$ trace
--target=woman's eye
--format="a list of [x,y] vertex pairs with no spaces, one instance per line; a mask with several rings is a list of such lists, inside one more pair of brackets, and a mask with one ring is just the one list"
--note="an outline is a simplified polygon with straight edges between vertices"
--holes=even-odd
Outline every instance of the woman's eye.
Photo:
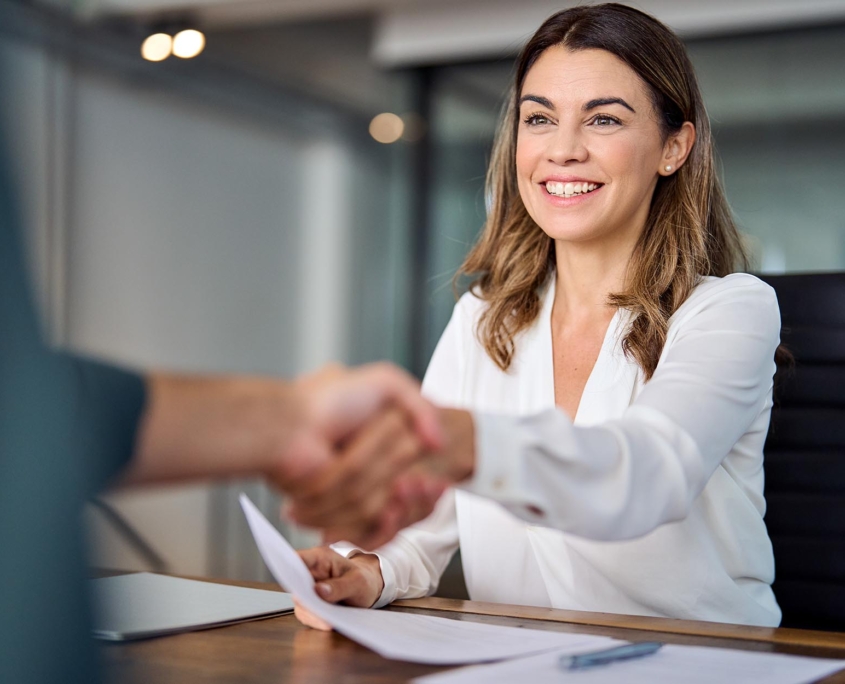
[[620,123],[619,120],[614,117],[607,115],[598,115],[593,118],[591,123],[597,126],[604,127],[616,125]]
[[530,126],[534,126],[546,124],[550,122],[549,118],[542,114],[531,114],[524,119],[524,123]]

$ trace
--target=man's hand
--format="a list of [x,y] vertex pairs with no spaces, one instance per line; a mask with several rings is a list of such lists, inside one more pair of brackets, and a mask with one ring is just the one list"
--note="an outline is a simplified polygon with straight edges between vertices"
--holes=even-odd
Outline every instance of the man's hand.
[[413,471],[413,467],[425,454],[427,449],[416,433],[404,412],[396,408],[388,408],[350,439],[327,464],[300,481],[292,491],[287,513],[289,517],[301,524],[325,530],[325,541],[347,540],[365,548],[374,548],[390,540],[398,530],[428,515],[447,484],[444,479]]
[[432,404],[421,396],[419,382],[405,371],[389,363],[381,362],[350,369],[335,365],[328,366],[318,373],[300,378],[296,382],[297,388],[303,391],[313,426],[329,440],[338,443],[348,438],[389,404],[404,411],[420,440],[429,448],[439,448],[443,438],[437,411]]
[[415,379],[399,368],[386,363],[378,363],[351,370],[336,366],[330,366],[315,374],[302,377],[294,383],[293,388],[298,397],[300,420],[294,435],[280,451],[274,464],[270,464],[270,477],[282,490],[297,495],[305,480],[332,463],[336,449],[350,439],[369,422],[390,408],[399,409],[407,418],[412,437],[427,448],[438,448],[443,441],[436,409],[420,395],[419,386]]
[[287,515],[300,524],[323,530],[325,543],[344,540],[366,549],[376,548],[390,540],[401,529],[428,516],[447,485],[470,477],[474,467],[474,428],[471,416],[467,411],[440,409],[439,416],[445,438],[442,448],[427,449],[415,436],[403,414],[394,408],[373,420],[348,443],[327,466],[300,482],[288,506]]

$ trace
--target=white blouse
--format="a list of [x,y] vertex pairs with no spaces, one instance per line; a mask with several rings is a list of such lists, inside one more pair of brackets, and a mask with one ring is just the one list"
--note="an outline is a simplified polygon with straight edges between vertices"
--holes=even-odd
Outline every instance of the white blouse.
[[[554,283],[545,292],[541,314],[531,328],[518,336],[515,359],[509,372],[500,371],[478,342],[474,329],[485,304],[469,292],[461,298],[432,358],[423,385],[424,394],[438,404],[473,410],[476,423],[477,464],[473,479],[443,496],[431,517],[406,530],[378,551],[386,588],[376,606],[432,593],[459,543],[469,596],[474,600],[536,606],[776,626],[781,614],[770,586],[774,578],[774,557],[764,521],[763,446],[770,418],[775,350],[779,342],[780,318],[774,290],[751,275],[737,274],[722,278],[706,278],[671,318],[664,350],[652,379],[646,383],[637,364],[622,352],[621,341],[630,319],[627,310],[618,310],[610,324],[573,422],[555,407],[551,328]],[[336,549],[349,554],[353,547],[337,544]]]

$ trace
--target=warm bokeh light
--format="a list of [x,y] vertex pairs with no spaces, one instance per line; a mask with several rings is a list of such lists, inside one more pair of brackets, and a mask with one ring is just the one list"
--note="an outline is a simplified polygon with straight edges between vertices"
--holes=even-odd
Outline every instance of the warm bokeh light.
[[185,59],[193,58],[200,54],[204,49],[206,41],[204,34],[198,30],[190,29],[180,31],[174,36],[173,43],[173,54],[178,57]]
[[370,135],[378,142],[387,144],[395,142],[401,138],[404,130],[404,123],[400,117],[393,113],[381,113],[374,117],[371,122],[369,128]]
[[170,35],[163,33],[156,33],[146,38],[141,47],[141,53],[144,59],[149,61],[158,62],[163,60],[170,56],[173,45],[173,41]]

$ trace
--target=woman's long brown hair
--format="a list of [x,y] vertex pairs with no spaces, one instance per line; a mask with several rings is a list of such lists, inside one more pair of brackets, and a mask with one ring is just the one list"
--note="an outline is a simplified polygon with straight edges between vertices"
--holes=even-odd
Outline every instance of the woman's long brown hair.
[[694,124],[697,137],[686,163],[671,176],[659,177],[645,227],[632,255],[625,291],[610,294],[609,304],[632,311],[633,322],[622,343],[624,351],[636,360],[648,380],[653,375],[664,345],[670,318],[704,276],[722,276],[747,267],[747,257],[718,176],[709,121],[693,69],[683,44],[669,28],[645,13],[623,5],[612,3],[568,9],[551,16],[537,31],[521,52],[492,155],[487,177],[487,195],[492,205],[482,234],[457,274],[475,276],[472,288],[487,304],[476,333],[489,355],[502,370],[508,370],[515,354],[515,336],[534,322],[540,312],[540,295],[556,264],[553,242],[528,215],[517,188],[515,158],[518,121],[518,101],[527,72],[547,48],[560,45],[572,50],[598,49],[608,51],[629,66],[646,83],[665,138],[678,131],[686,120]]

